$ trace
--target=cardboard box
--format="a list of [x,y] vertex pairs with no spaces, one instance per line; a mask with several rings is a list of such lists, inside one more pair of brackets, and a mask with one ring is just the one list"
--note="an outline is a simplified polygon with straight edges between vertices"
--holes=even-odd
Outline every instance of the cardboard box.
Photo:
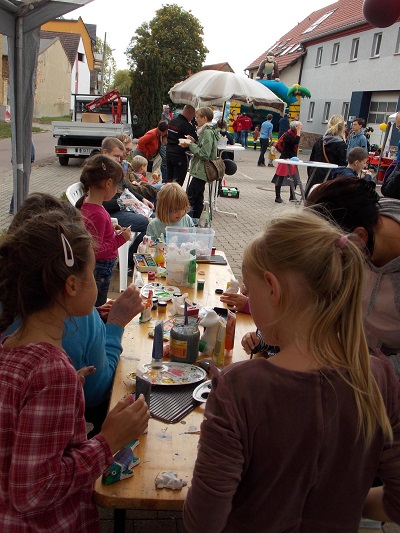
[[82,122],[91,123],[105,123],[109,122],[107,115],[104,114],[87,112],[82,114]]

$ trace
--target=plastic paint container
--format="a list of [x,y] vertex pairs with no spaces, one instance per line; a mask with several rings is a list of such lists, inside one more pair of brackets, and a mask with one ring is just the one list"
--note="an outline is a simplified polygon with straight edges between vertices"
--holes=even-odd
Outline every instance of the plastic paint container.
[[216,251],[216,247],[212,247],[211,254],[211,255],[215,255]]
[[201,291],[205,290],[204,289],[205,280],[203,279],[198,279],[197,282],[197,290]]
[[154,281],[155,279],[155,272],[153,271],[149,271],[148,274],[148,280],[150,281]]
[[156,310],[158,306],[158,299],[157,297],[153,297],[152,300],[152,310]]
[[158,313],[165,313],[167,308],[167,302],[163,300],[159,300],[158,303]]
[[194,363],[198,357],[199,351],[199,347],[200,331],[199,331],[196,318],[192,317],[188,317],[188,324],[184,325],[184,317],[180,316],[174,317],[174,324],[170,332],[170,357],[171,361],[185,363]]

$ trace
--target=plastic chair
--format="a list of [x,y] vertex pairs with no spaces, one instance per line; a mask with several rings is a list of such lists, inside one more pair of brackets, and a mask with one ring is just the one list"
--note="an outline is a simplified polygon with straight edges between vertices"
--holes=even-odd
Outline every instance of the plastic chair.
[[[127,289],[128,273],[128,258],[129,248],[132,243],[132,241],[136,239],[138,233],[131,233],[131,239],[124,244],[119,247],[118,250],[119,277],[120,287],[120,293]],[[112,224],[118,224],[118,218],[111,218]]]
[[76,182],[68,187],[66,191],[66,195],[70,203],[74,206],[75,206],[76,202],[84,195],[84,191],[83,186],[81,182]]

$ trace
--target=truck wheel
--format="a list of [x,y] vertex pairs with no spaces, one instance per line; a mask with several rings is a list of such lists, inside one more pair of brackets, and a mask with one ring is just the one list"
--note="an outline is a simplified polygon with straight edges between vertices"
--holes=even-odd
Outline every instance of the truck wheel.
[[67,166],[69,161],[69,157],[65,155],[61,155],[63,156],[59,156],[59,162],[61,166]]

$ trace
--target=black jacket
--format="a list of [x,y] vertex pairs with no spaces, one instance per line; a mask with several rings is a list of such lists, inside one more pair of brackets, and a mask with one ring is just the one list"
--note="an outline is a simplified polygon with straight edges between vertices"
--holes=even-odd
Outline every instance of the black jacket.
[[186,148],[179,147],[179,139],[183,138],[187,135],[191,135],[197,141],[198,138],[195,127],[181,114],[170,121],[168,125],[168,131],[166,151],[167,155],[172,155],[181,156],[186,158]]

